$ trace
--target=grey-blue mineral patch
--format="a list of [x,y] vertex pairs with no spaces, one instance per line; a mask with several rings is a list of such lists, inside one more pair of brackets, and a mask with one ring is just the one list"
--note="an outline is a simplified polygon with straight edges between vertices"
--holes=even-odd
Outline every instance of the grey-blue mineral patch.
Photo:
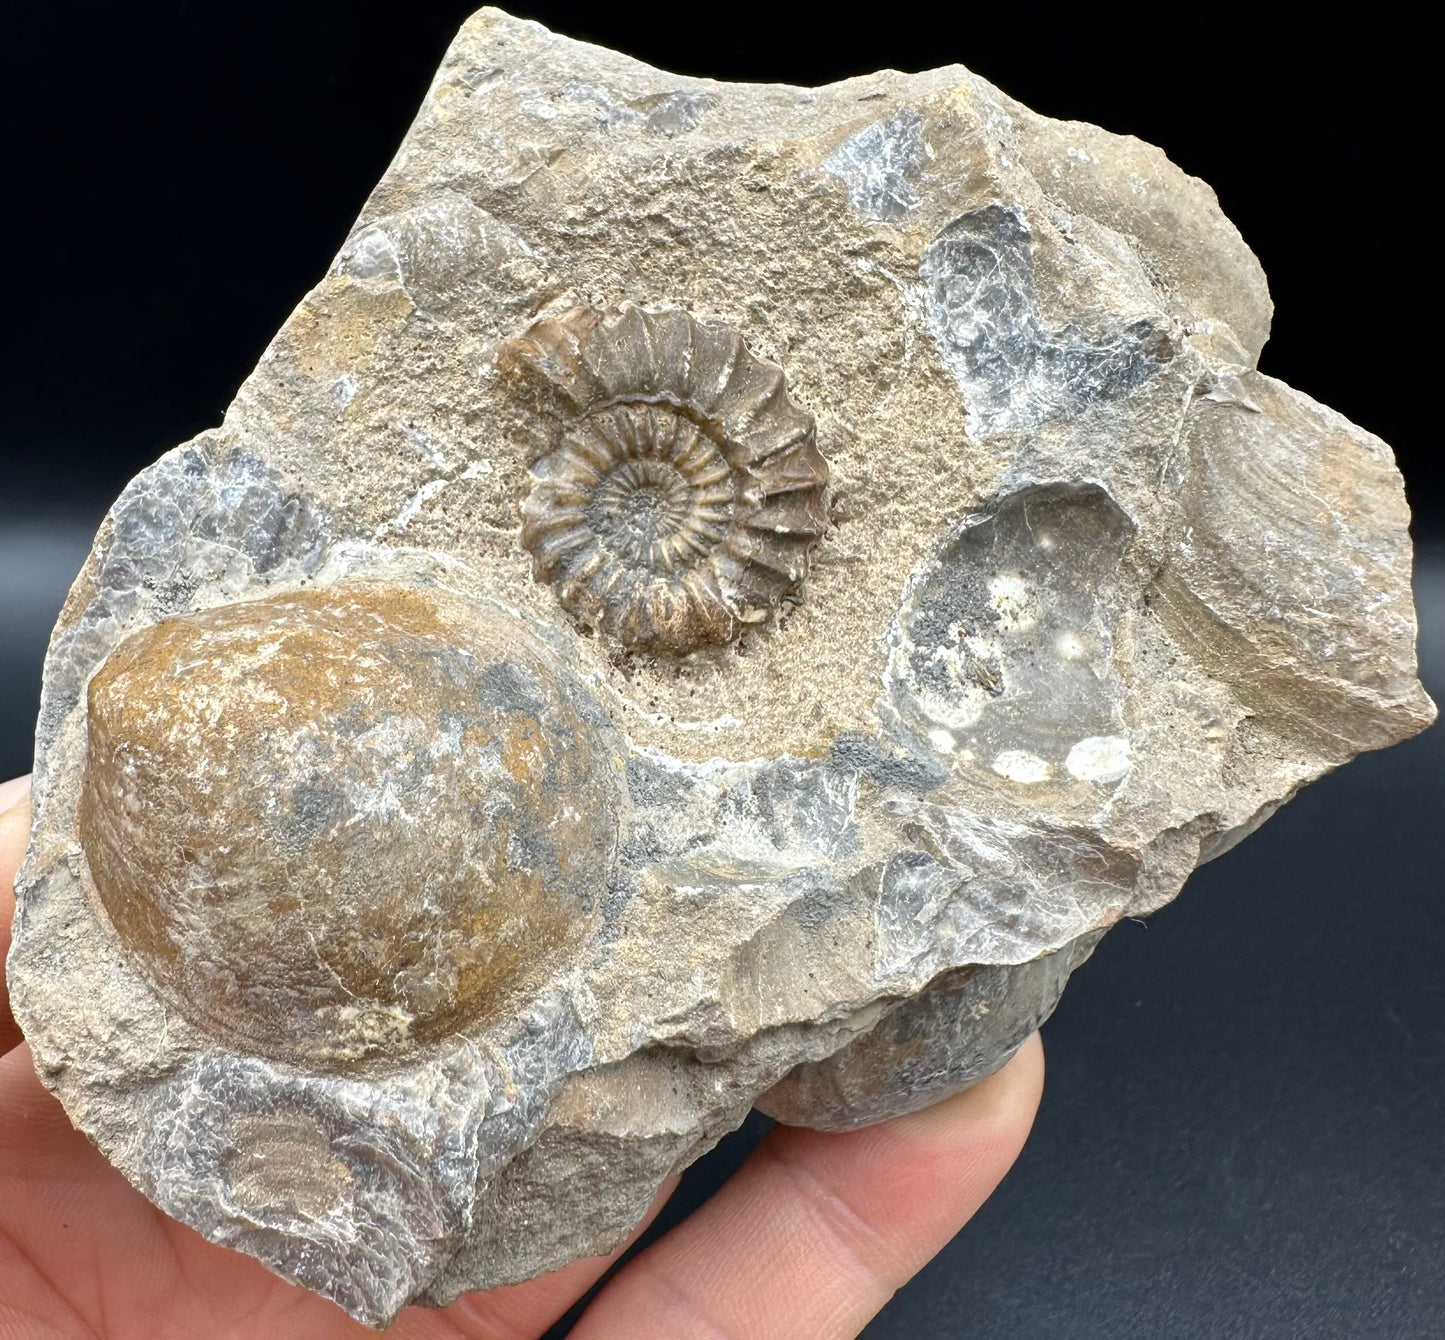
[[120,639],[134,629],[236,597],[262,582],[301,579],[321,566],[331,534],[326,516],[309,497],[287,488],[274,469],[244,448],[216,449],[203,440],[166,454],[132,480],[109,512],[109,532],[97,551],[93,598],[71,627],[61,634],[47,659],[37,737],[37,756],[44,758],[56,729],[75,704],[90,675]]
[[719,98],[705,91],[678,90],[635,98],[624,98],[611,91],[573,76],[563,86],[561,95],[564,102],[587,113],[596,126],[609,131],[621,128],[640,128],[646,133],[670,138],[697,129],[709,111],[719,105]]
[[903,107],[890,120],[873,123],[845,140],[821,165],[823,171],[845,182],[853,208],[866,219],[882,222],[899,219],[918,206],[920,199],[915,183],[931,154],[924,137],[923,120],[913,108]]
[[875,966],[881,979],[943,970],[960,964],[1017,963],[1036,957],[1041,946],[1058,947],[1125,914],[1137,892],[1140,864],[1136,856],[1114,848],[1088,828],[990,817],[955,802],[937,803],[897,793],[881,806],[918,845],[894,855],[882,871],[875,906]]
[[666,864],[673,868],[693,864],[747,867],[747,879],[782,878],[835,861],[855,851],[859,841],[855,819],[856,773],[832,769],[818,761],[785,757],[767,762],[722,765],[691,764],[640,756],[629,763],[628,782],[635,813],[621,852],[624,863]]
[[944,228],[924,252],[920,266],[927,324],[942,357],[963,392],[970,431],[977,437],[1031,428],[1053,419],[1072,418],[1094,403],[1123,398],[1154,374],[1168,357],[1167,339],[1145,319],[1130,322],[1102,335],[1091,335],[1072,324],[1050,331],[1041,320],[1034,273],[1031,233],[1021,213],[1013,207],[991,205],[958,218]]
[[189,610],[194,594],[209,583],[224,582],[241,568],[247,576],[271,574],[288,564],[309,572],[319,564],[326,538],[326,525],[314,505],[299,494],[286,492],[273,468],[245,449],[233,448],[216,458],[201,446],[189,446],[162,458],[131,481],[111,511],[112,533],[101,559],[96,584],[103,599],[147,599],[161,615]]
[[871,735],[863,731],[850,730],[839,733],[830,752],[829,764],[836,771],[861,775],[882,788],[925,793],[943,784],[947,777],[947,771],[936,755],[925,746],[911,750],[886,747]]
[[644,114],[610,91],[573,75],[568,78],[561,89],[561,97],[566,104],[584,111],[597,127],[607,130],[640,125],[644,120]]

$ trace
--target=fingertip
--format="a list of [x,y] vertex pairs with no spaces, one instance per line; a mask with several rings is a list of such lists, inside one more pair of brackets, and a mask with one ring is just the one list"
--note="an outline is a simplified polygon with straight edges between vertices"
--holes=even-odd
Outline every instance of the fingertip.
[[5,980],[5,957],[8,952],[14,908],[13,893],[14,879],[25,852],[30,828],[29,775],[0,783],[0,1056],[12,1049],[21,1037],[11,1014]]
[[1040,1036],[1036,1031],[1021,1044],[1010,1059],[995,1073],[967,1089],[930,1106],[894,1119],[891,1124],[901,1133],[931,1137],[945,1136],[962,1129],[977,1130],[981,1125],[996,1126],[1002,1132],[1019,1131],[1019,1144],[1030,1130],[1041,1099],[1045,1072],[1044,1054]]
[[674,1174],[662,1182],[642,1218],[637,1222],[626,1239],[605,1255],[580,1258],[563,1267],[518,1284],[462,1295],[438,1315],[462,1324],[463,1333],[490,1336],[516,1336],[540,1334],[586,1294],[652,1222],[676,1188],[680,1178]]
[[842,1134],[779,1125],[740,1170],[711,1200],[617,1274],[584,1317],[575,1334],[601,1338],[624,1333],[623,1318],[642,1319],[645,1334],[727,1333],[767,1339],[805,1335],[823,1340],[856,1335],[891,1295],[956,1233],[996,1187],[1023,1146],[1039,1101],[1043,1076],[1042,1046],[1031,1036],[1000,1071],[970,1089],[922,1111]]

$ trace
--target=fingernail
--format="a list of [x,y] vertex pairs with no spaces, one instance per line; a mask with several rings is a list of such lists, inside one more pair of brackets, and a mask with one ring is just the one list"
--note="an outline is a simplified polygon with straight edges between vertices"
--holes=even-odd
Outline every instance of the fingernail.
[[0,783],[0,815],[4,815],[17,806],[30,792],[31,776],[27,775]]

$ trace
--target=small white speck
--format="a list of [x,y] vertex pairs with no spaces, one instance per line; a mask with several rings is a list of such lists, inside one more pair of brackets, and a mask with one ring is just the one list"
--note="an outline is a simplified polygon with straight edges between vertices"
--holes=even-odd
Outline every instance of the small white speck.
[[1046,781],[1053,775],[1052,765],[1030,752],[1022,750],[1004,750],[994,757],[991,766],[994,772],[1010,780],[1023,784],[1034,784]]
[[485,459],[476,459],[469,462],[459,477],[464,480],[469,480],[494,473],[494,468],[491,462]]
[[1085,656],[1085,648],[1078,636],[1071,632],[1066,632],[1057,639],[1055,646],[1059,655],[1066,660],[1079,660]]
[[1020,603],[1027,598],[1027,585],[1023,578],[1012,574],[999,574],[988,579],[988,587],[990,595],[995,602],[1013,601]]
[[936,750],[942,753],[948,753],[953,750],[955,742],[953,734],[941,728],[935,728],[927,732],[930,742]]
[[332,394],[338,409],[345,410],[358,394],[359,385],[356,379],[350,374],[344,374],[333,382],[331,386]]
[[1065,766],[1070,775],[1077,779],[1102,783],[1117,782],[1127,775],[1131,768],[1129,741],[1121,736],[1094,736],[1081,739],[1072,747],[1066,759]]

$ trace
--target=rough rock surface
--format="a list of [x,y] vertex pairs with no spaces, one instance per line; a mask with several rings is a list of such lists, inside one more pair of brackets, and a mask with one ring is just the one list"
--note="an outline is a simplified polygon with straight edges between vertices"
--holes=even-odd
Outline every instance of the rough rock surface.
[[407,138],[332,268],[281,329],[219,427],[159,459],[117,500],[59,619],[45,671],[32,832],[9,967],[14,1004],[44,1079],[107,1157],[164,1210],[380,1326],[407,1304],[522,1279],[616,1244],[665,1178],[760,1105],[784,1121],[845,1129],[936,1100],[996,1069],[1052,1008],[1070,971],[1118,918],[1146,914],[1315,776],[1424,727],[1434,711],[1415,679],[1407,507],[1386,445],[1254,367],[1272,313],[1260,267],[1205,187],[1139,141],[1037,116],[962,68],[869,76],[814,90],[683,79],[485,9],[459,33]]

